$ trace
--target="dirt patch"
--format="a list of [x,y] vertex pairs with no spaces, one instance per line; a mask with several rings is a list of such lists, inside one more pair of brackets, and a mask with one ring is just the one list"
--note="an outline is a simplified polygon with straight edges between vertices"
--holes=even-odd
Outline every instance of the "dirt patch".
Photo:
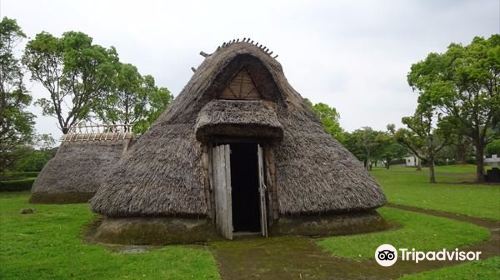
[[[393,267],[381,267],[374,260],[358,261],[333,256],[316,245],[314,238],[286,236],[281,237],[263,238],[247,238],[242,240],[211,242],[210,247],[217,260],[222,279],[370,279],[395,279],[407,274],[411,274],[458,264],[464,262],[424,261],[418,263],[398,261]],[[492,237],[486,241],[459,249],[467,251],[482,251],[481,259],[500,255],[500,222],[454,214],[446,212],[420,209],[413,207],[394,205],[388,205],[392,207],[472,223],[489,229]]]

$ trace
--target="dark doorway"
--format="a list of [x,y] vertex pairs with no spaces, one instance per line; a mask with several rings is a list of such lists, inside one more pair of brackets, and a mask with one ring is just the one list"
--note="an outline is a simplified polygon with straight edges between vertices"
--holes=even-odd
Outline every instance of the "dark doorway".
[[235,143],[230,145],[231,152],[230,161],[231,166],[232,208],[232,213],[233,227],[235,232],[241,231],[248,232],[260,232],[259,188],[258,161],[257,144],[251,143]]

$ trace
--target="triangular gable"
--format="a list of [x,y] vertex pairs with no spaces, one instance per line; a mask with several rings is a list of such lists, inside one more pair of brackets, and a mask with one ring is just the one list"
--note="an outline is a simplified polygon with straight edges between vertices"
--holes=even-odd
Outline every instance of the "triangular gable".
[[261,99],[261,96],[257,90],[253,81],[250,75],[246,69],[242,69],[232,80],[228,86],[224,89],[220,97],[220,98],[225,99]]

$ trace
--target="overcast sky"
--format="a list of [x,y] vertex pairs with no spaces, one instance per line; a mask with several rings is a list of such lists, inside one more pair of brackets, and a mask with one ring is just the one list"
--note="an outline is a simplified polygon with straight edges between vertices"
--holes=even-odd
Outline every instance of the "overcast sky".
[[[412,114],[416,104],[416,96],[407,85],[406,76],[412,64],[424,58],[430,52],[443,52],[450,42],[469,43],[474,36],[488,36],[500,32],[500,0],[394,1],[207,1],[84,1],[0,0],[1,15],[16,19],[27,35],[31,37],[44,30],[58,36],[69,30],[81,31],[90,35],[97,44],[116,47],[121,61],[136,65],[141,73],[154,75],[158,85],[167,87],[175,96],[179,93],[192,75],[190,68],[198,66],[204,58],[197,54],[201,51],[211,52],[224,41],[236,38],[249,37],[264,44],[277,54],[291,85],[305,97],[316,103],[323,102],[337,108],[341,118],[341,126],[350,131],[366,125],[381,130],[389,123],[400,125],[401,117]],[[36,127],[39,133],[51,133],[56,137],[60,136],[54,118],[38,116]],[[48,93],[41,86],[30,83],[29,87],[36,99]],[[33,109],[39,115],[40,110]]]

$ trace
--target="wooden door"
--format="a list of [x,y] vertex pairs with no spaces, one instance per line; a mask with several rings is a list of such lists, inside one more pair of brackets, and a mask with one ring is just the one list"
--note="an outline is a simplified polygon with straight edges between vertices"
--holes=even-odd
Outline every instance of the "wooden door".
[[267,218],[267,213],[266,194],[267,186],[265,185],[264,166],[263,151],[262,147],[258,144],[258,167],[259,183],[260,205],[260,214],[261,232],[262,236],[268,237]]
[[220,145],[212,148],[212,165],[215,199],[216,225],[218,230],[222,236],[228,239],[233,239],[232,207],[231,188],[230,156],[230,145]]

